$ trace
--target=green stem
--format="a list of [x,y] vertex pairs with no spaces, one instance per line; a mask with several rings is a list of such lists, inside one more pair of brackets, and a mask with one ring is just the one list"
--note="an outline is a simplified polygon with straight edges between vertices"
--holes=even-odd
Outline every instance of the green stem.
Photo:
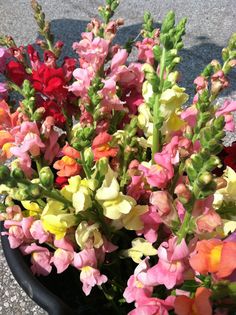
[[183,222],[178,233],[177,232],[178,236],[178,240],[177,243],[180,244],[182,240],[187,234],[189,229],[189,225],[191,218],[192,217],[190,212],[186,211]]
[[84,152],[82,149],[80,152],[82,163],[83,169],[87,178],[90,179],[91,179],[91,173],[88,167],[87,166],[85,159]]
[[160,80],[160,88],[159,92],[155,97],[153,113],[153,136],[152,155],[152,161],[153,165],[155,163],[154,159],[155,153],[159,152],[161,149],[161,140],[160,123],[159,125],[160,120],[159,115],[160,99],[162,92],[164,81],[165,60],[166,55],[166,51],[164,47],[163,47],[161,59],[160,64],[160,76],[159,74]]

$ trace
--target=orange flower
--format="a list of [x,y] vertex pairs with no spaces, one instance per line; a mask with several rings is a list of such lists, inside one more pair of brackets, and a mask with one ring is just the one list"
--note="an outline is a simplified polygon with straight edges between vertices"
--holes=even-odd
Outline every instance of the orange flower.
[[217,278],[224,278],[229,276],[236,268],[236,242],[231,242],[223,241],[216,239],[211,239],[209,240],[203,240],[198,242],[195,250],[193,254],[190,258],[189,261],[192,268],[202,274],[210,273],[214,273]]
[[55,169],[59,170],[57,173],[58,176],[63,177],[68,177],[78,175],[81,169],[81,167],[76,160],[76,159],[80,158],[80,156],[79,152],[67,144],[66,144],[62,150],[62,153],[65,154],[62,158],[62,159],[55,162],[53,166]]
[[212,315],[212,308],[210,303],[209,298],[211,295],[211,290],[208,289],[204,287],[198,287],[196,291],[194,299],[183,295],[179,296],[176,297],[174,305],[176,315]]
[[117,155],[118,149],[117,147],[111,147],[108,143],[112,140],[112,136],[110,135],[106,132],[102,132],[97,136],[95,137],[92,144],[92,148],[95,160],[98,160],[103,157],[114,157]]

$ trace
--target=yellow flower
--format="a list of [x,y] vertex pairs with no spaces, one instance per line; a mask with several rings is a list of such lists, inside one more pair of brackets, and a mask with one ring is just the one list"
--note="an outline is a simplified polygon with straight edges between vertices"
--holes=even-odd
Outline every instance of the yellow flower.
[[137,205],[132,208],[132,209],[128,214],[124,215],[123,215],[122,219],[121,219],[124,226],[127,230],[135,230],[137,231],[142,229],[143,227],[143,223],[140,219],[140,216],[149,210],[147,206]]
[[44,216],[43,217],[42,215],[41,220],[44,230],[49,232],[55,235],[56,240],[63,238],[66,235],[67,229],[75,225],[76,223],[76,219],[74,215],[70,214],[61,214],[57,215],[49,214]]
[[77,192],[73,194],[72,201],[74,209],[75,207],[75,212],[77,213],[81,211],[85,211],[86,210],[92,206],[91,191],[89,188],[82,186],[81,186]]
[[142,94],[145,101],[146,102],[148,102],[150,97],[154,96],[153,95],[153,89],[151,83],[150,83],[147,81],[146,80],[143,84],[142,89]]
[[175,112],[175,110],[180,108],[188,99],[189,98],[187,94],[185,92],[184,94],[185,88],[182,88],[177,85],[175,85],[170,89],[168,89],[163,92],[161,96],[160,101],[161,107],[160,105],[160,110],[163,116],[164,117],[168,118],[171,114],[171,113]]
[[142,262],[141,261],[142,256],[152,256],[157,255],[157,249],[154,248],[151,243],[150,243],[146,240],[142,238],[137,238],[132,241],[132,248],[129,249],[123,252],[124,254],[125,255],[132,258],[134,262],[138,263]]
[[172,135],[170,134],[175,131],[182,130],[180,129],[186,125],[186,124],[176,112],[172,112],[169,117],[164,123],[162,129],[162,133],[168,135]]
[[86,243],[90,242],[90,246],[92,241],[92,247],[98,248],[102,246],[103,244],[103,239],[101,234],[99,230],[99,224],[97,223],[90,225],[85,221],[82,221],[78,226],[75,233],[75,237],[77,244],[81,247],[79,248],[84,249],[88,244]]
[[97,190],[96,195],[96,199],[100,201],[107,200],[111,200],[116,198],[117,196],[118,198],[120,188],[117,179],[116,180],[117,174],[109,167],[108,166],[108,171],[103,182],[101,187]]
[[214,195],[214,200],[213,204],[216,209],[220,208],[221,204],[222,206],[223,200],[226,204],[230,202],[232,203],[235,203],[235,211],[236,209],[236,175],[235,171],[231,168],[227,166],[226,171],[225,169],[223,177],[227,182],[227,186],[216,191]]
[[40,214],[42,211],[38,204],[35,202],[30,201],[26,200],[27,201],[21,201],[22,204],[25,209],[29,211],[29,216],[34,216]]
[[97,190],[96,194],[96,198],[98,202],[102,205],[105,216],[111,219],[115,220],[120,219],[123,214],[128,214],[131,210],[134,205],[136,205],[136,201],[132,197],[124,195],[120,191],[119,183],[116,178],[117,174],[109,167],[106,175],[101,187]]
[[106,217],[111,219],[116,220],[121,218],[123,214],[128,214],[132,209],[136,202],[133,198],[129,196],[123,195],[123,193],[119,193],[117,197],[113,199],[104,201],[102,203],[100,200],[100,204],[101,204],[103,208],[104,214]]

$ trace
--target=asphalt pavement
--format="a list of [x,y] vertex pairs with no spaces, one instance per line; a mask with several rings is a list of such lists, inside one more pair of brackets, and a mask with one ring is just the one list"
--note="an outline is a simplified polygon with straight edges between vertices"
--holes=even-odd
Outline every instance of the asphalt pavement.
[[[146,10],[151,12],[156,22],[160,23],[167,11],[173,9],[176,13],[176,19],[177,21],[184,17],[188,17],[187,29],[187,33],[185,37],[185,48],[182,53],[183,62],[180,68],[182,75],[182,85],[186,87],[188,92],[192,95],[193,91],[193,80],[212,59],[220,59],[222,48],[226,46],[231,33],[236,32],[236,0],[168,0],[164,1],[156,0],[122,0],[115,16],[126,18],[125,26],[120,30],[118,38],[118,43],[124,43],[127,39],[135,37],[139,32],[142,22],[143,15]],[[43,6],[47,18],[52,21],[52,29],[55,33],[56,39],[65,41],[67,47],[64,51],[64,55],[68,55],[72,53],[71,44],[80,39],[80,33],[85,29],[86,25],[90,19],[97,15],[97,7],[105,2],[104,1],[90,0],[42,0],[38,2]],[[26,45],[34,42],[38,35],[30,5],[30,0],[0,0],[0,34],[12,35],[19,45]],[[9,270],[1,250],[0,255],[0,315],[23,315],[27,314],[34,315],[47,314],[42,310],[32,301],[26,295],[15,281]],[[231,87],[222,98],[228,97],[236,99],[236,70],[231,75],[232,83]],[[228,143],[236,138],[235,134],[228,137]]]

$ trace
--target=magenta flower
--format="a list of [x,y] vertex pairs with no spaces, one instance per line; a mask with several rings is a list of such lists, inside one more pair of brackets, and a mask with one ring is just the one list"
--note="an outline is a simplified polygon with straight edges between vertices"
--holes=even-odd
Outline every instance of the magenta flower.
[[126,289],[125,290],[123,295],[128,304],[129,303],[136,301],[138,301],[146,297],[151,297],[153,291],[153,287],[151,286],[147,286],[144,284],[142,282],[139,278],[140,274],[144,273],[145,274],[150,267],[148,263],[148,258],[146,258],[135,268],[134,273],[128,280]]
[[187,246],[185,240],[183,239],[180,244],[177,244],[177,237],[171,237],[168,242],[164,242],[159,246],[158,251],[159,260],[158,263],[147,271],[147,284],[155,286],[161,284],[165,285],[167,289],[171,289],[177,284],[181,284],[184,279],[184,272],[186,268],[184,260],[189,255],[189,251]]
[[9,50],[5,48],[1,47],[0,48],[0,73],[3,73],[5,71],[7,59],[12,56],[11,55],[11,54]]
[[0,100],[6,99],[8,95],[7,84],[2,82],[0,82]]

